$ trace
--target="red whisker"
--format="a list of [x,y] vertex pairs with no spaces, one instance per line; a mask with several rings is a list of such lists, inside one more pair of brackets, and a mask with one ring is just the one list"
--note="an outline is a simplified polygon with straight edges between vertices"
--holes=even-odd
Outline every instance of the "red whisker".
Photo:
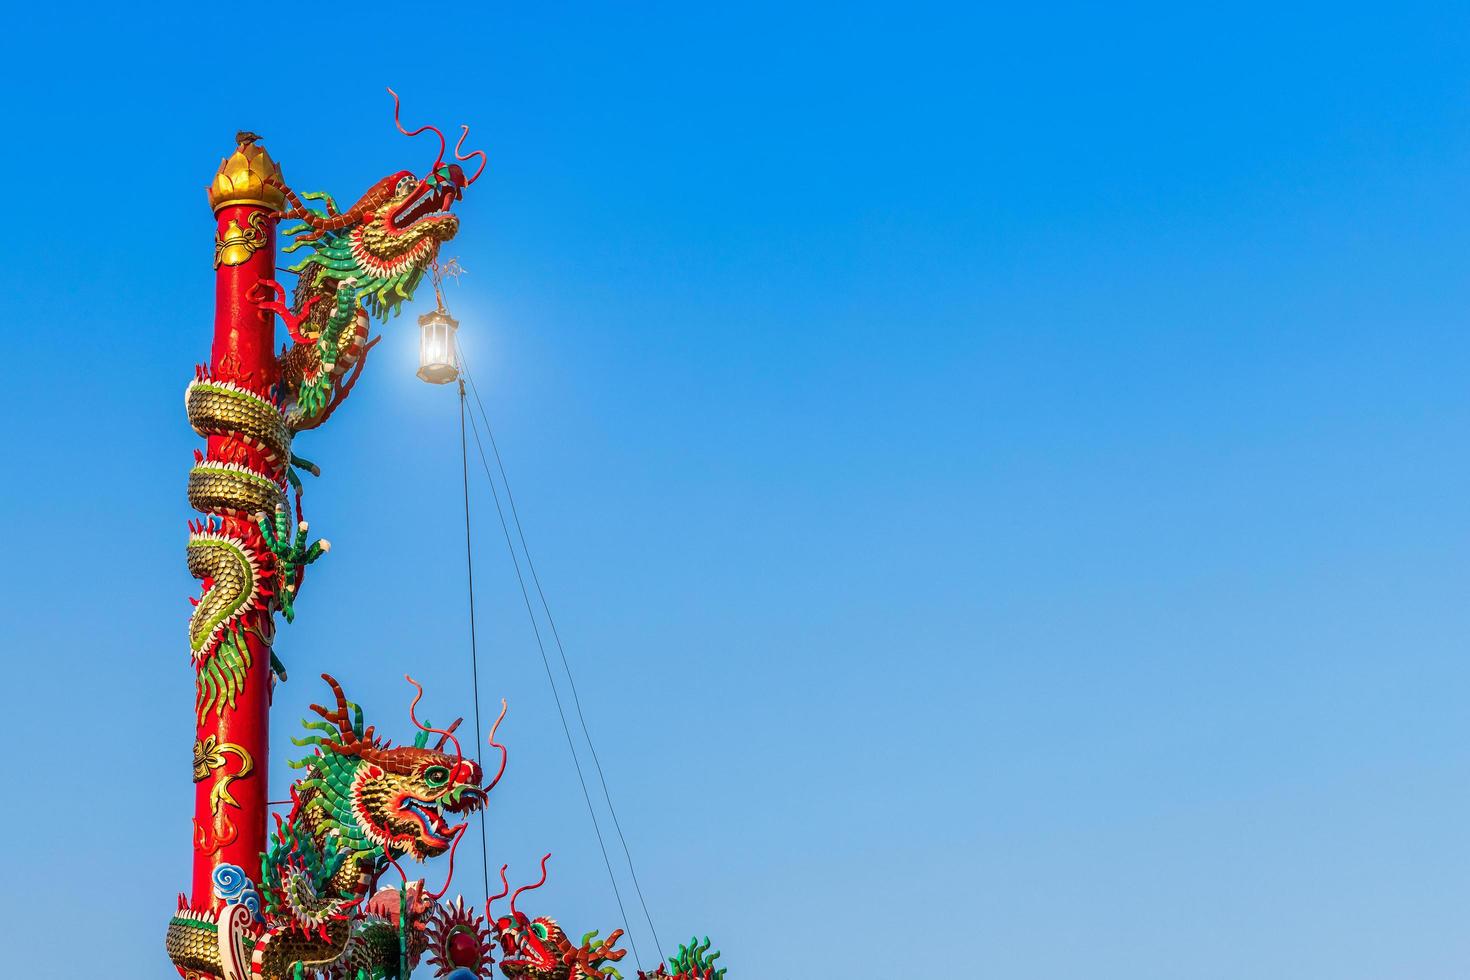
[[517,897],[523,892],[527,890],[532,890],[541,887],[545,883],[547,875],[547,863],[551,855],[549,852],[543,858],[541,862],[541,879],[534,884],[521,886],[511,895],[510,902],[510,908],[513,917],[517,914],[515,904]]
[[442,888],[428,897],[436,902],[446,893],[453,878],[455,854],[459,842],[462,838],[468,824],[461,824],[454,833],[454,838],[449,851],[449,861],[448,872]]
[[466,186],[474,183],[484,170],[488,162],[487,154],[482,150],[477,150],[465,155],[461,155],[461,149],[464,141],[468,135],[470,127],[462,124],[462,134],[455,147],[455,159],[461,161],[468,161],[478,155],[482,163],[472,176],[467,179]]
[[384,855],[400,875],[403,884],[407,884],[407,877],[401,866],[388,850],[386,847],[383,850]]
[[456,718],[449,726],[445,735],[441,735],[439,740],[434,747],[434,751],[442,751],[445,743],[449,735],[446,733],[453,733],[463,721],[463,718]]
[[493,922],[494,918],[490,911],[490,908],[494,901],[504,897],[509,893],[510,889],[507,877],[508,864],[503,864],[500,873],[502,880],[503,887],[502,891],[493,896],[488,897],[486,903],[486,918]]
[[413,137],[427,131],[431,131],[440,138],[440,149],[430,173],[436,171],[442,163],[446,145],[446,140],[442,132],[434,126],[426,124],[411,132],[407,131],[403,126],[399,118],[400,102],[398,94],[391,87],[386,90],[393,96],[395,104],[394,115],[395,126],[406,136]]
[[508,749],[495,741],[495,734],[508,709],[508,702],[503,697],[502,702],[502,711],[492,727],[489,737],[489,745],[500,750],[502,758],[497,774],[483,789],[487,793],[493,789],[504,773],[508,759]]
[[439,735],[454,742],[457,759],[463,760],[463,754],[459,740],[452,734],[452,729],[446,730],[425,725],[417,719],[415,711],[417,705],[423,694],[422,686],[409,675],[405,674],[406,680],[415,687],[417,693],[410,706],[410,716],[414,725],[423,731]]

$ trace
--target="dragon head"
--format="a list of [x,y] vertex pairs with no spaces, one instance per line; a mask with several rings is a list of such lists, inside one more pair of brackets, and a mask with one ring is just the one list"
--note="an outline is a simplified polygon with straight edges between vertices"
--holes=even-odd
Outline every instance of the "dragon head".
[[548,917],[529,918],[523,913],[499,917],[494,924],[502,949],[501,970],[507,977],[531,980],[565,980],[569,976],[566,964],[561,959],[562,951],[572,947],[564,931],[555,920]]
[[[422,178],[407,170],[388,175],[371,186],[350,208],[340,212],[329,195],[318,193],[298,195],[280,184],[291,207],[279,214],[284,218],[300,219],[301,224],[282,229],[282,234],[295,237],[287,252],[307,246],[311,253],[289,270],[300,274],[296,294],[297,314],[304,319],[299,332],[309,337],[320,336],[333,316],[330,302],[311,309],[308,300],[337,296],[341,284],[350,283],[354,288],[342,298],[361,303],[371,315],[381,318],[396,313],[411,296],[436,258],[442,244],[454,238],[460,222],[450,209],[482,174],[487,160],[484,151],[461,152],[470,127],[464,126],[453,153],[456,161],[480,160],[474,172],[468,175],[458,162],[445,162],[447,142],[442,131],[429,124],[408,132],[399,119],[399,97],[389,89],[395,100],[394,121],[400,131],[410,138],[430,131],[441,141],[436,159]],[[325,211],[308,207],[302,199],[323,201]]]
[[[439,163],[422,179],[408,170],[384,178],[372,187],[354,207],[362,206],[362,219],[349,232],[348,245],[354,259],[368,278],[405,285],[404,292],[412,292],[437,254],[441,245],[454,237],[459,227],[458,217],[451,212],[452,204],[461,198],[468,181],[460,165]],[[402,299],[394,294],[387,299]]]
[[432,749],[402,746],[383,749],[364,748],[350,788],[351,806],[366,836],[389,853],[404,853],[419,861],[444,854],[464,828],[464,823],[451,824],[445,815],[462,816],[478,810],[486,801],[486,792],[480,787],[482,775],[476,762]]
[[626,956],[626,951],[614,947],[623,930],[615,930],[604,940],[597,940],[597,930],[583,936],[581,942],[574,944],[556,920],[546,916],[531,918],[515,908],[515,900],[522,892],[540,887],[545,881],[549,854],[542,858],[542,876],[537,883],[520,887],[511,897],[509,914],[496,918],[489,915],[489,905],[509,891],[503,866],[501,878],[506,890],[488,900],[486,910],[502,950],[500,968],[505,976],[513,980],[599,980],[621,976],[612,964]]
[[[319,753],[299,764],[311,771],[300,784],[306,792],[299,803],[302,813],[321,815],[343,840],[356,840],[392,859],[405,854],[421,862],[449,851],[467,826],[464,821],[450,822],[480,809],[505,768],[505,749],[491,738],[491,744],[502,751],[500,771],[487,785],[477,762],[464,758],[455,732],[459,719],[445,729],[418,722],[415,711],[423,689],[409,677],[417,692],[410,707],[410,717],[420,730],[413,745],[393,746],[375,737],[371,726],[363,728],[361,708],[347,700],[336,679],[323,674],[335,697],[335,707],[310,706],[324,720],[307,726],[325,734],[294,740],[299,744],[317,744]],[[437,744],[428,745],[430,735],[438,735]]]
[[[256,299],[261,311],[280,315],[294,344],[284,350],[279,361],[283,401],[296,401],[289,422],[293,431],[319,426],[329,416],[354,383],[344,379],[349,370],[360,370],[369,347],[369,319],[399,314],[435,263],[441,246],[456,235],[460,223],[450,208],[483,173],[488,158],[484,151],[462,152],[470,127],[464,126],[454,149],[454,161],[480,160],[474,172],[468,175],[458,162],[445,162],[447,142],[442,131],[428,124],[408,132],[399,119],[399,97],[389,88],[395,102],[394,123],[406,137],[432,132],[441,143],[435,159],[422,178],[407,170],[388,175],[371,186],[350,208],[340,211],[331,195],[319,192],[298,195],[274,176],[267,180],[291,205],[274,215],[300,223],[281,228],[280,235],[293,238],[285,253],[308,249],[307,255],[286,270],[299,275],[290,307],[285,304],[285,288],[273,280],[262,282],[261,289],[277,294],[273,300],[263,292]],[[321,209],[307,205],[307,201],[322,201]]]

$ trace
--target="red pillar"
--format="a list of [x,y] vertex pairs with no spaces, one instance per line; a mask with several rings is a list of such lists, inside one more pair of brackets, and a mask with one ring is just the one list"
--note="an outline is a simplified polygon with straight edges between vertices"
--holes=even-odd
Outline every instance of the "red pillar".
[[[211,876],[218,864],[238,864],[258,886],[261,854],[266,847],[268,783],[272,608],[247,612],[241,625],[251,654],[245,680],[232,705],[211,705],[202,714],[196,709],[194,844],[191,905],[197,910],[218,909]],[[266,392],[277,380],[273,315],[258,308],[256,287],[263,279],[274,279],[276,218],[272,215],[284,204],[280,191],[264,181],[281,175],[278,167],[251,134],[241,134],[239,148],[224,161],[208,190],[217,225],[215,248],[216,304],[209,370],[212,380],[233,382],[254,391]],[[226,435],[210,435],[207,441],[206,459],[241,464],[260,472],[279,473],[288,460],[268,461],[260,451]],[[237,515],[218,514],[224,533],[244,537],[251,535],[251,520]]]

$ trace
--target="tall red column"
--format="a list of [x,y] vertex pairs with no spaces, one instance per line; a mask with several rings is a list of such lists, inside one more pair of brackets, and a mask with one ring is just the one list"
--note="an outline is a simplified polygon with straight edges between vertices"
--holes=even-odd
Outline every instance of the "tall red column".
[[[232,705],[220,703],[196,712],[194,846],[191,905],[197,910],[218,909],[211,875],[219,864],[237,864],[258,885],[261,855],[266,845],[267,825],[272,608],[248,611],[240,626],[250,654],[245,680]],[[280,169],[250,133],[241,133],[237,150],[224,160],[208,191],[217,226],[215,243],[216,303],[209,371],[213,380],[232,382],[255,392],[268,392],[277,380],[273,315],[258,307],[260,281],[274,278],[276,213],[284,203],[283,194],[266,180],[280,180]],[[206,460],[240,464],[258,472],[279,474],[289,460],[267,460],[260,450],[228,435],[210,435],[207,441]],[[224,533],[244,537],[252,533],[249,516],[216,514]]]

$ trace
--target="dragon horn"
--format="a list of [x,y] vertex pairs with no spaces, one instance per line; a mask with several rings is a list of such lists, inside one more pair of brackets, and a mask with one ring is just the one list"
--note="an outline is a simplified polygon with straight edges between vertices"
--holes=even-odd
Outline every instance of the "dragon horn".
[[426,131],[431,131],[439,137],[441,146],[431,171],[436,171],[442,163],[446,144],[445,136],[438,128],[427,124],[411,132],[406,130],[399,119],[400,101],[398,94],[391,87],[386,90],[393,96],[395,105],[394,112],[394,120],[397,127],[405,136],[414,137]]
[[477,150],[465,155],[461,155],[461,148],[471,128],[467,125],[462,125],[462,134],[455,147],[455,159],[461,161],[468,161],[478,155],[482,163],[472,176],[467,179],[466,186],[474,183],[484,170],[488,162],[487,154],[482,150]]
[[510,902],[510,908],[513,916],[516,915],[515,903],[518,896],[523,892],[527,890],[532,890],[540,887],[545,884],[547,873],[547,863],[551,855],[549,852],[543,858],[541,862],[541,877],[539,881],[534,884],[526,885],[520,887],[511,895]]
[[444,745],[451,733],[455,732],[463,721],[463,717],[455,719],[440,737],[439,741],[434,746],[434,751],[442,751]]
[[320,676],[327,682],[333,693],[336,701],[336,709],[332,712],[320,705],[313,704],[309,707],[326,721],[336,726],[343,740],[342,745],[352,745],[358,740],[349,715],[344,691],[338,681],[329,674],[324,673]]

